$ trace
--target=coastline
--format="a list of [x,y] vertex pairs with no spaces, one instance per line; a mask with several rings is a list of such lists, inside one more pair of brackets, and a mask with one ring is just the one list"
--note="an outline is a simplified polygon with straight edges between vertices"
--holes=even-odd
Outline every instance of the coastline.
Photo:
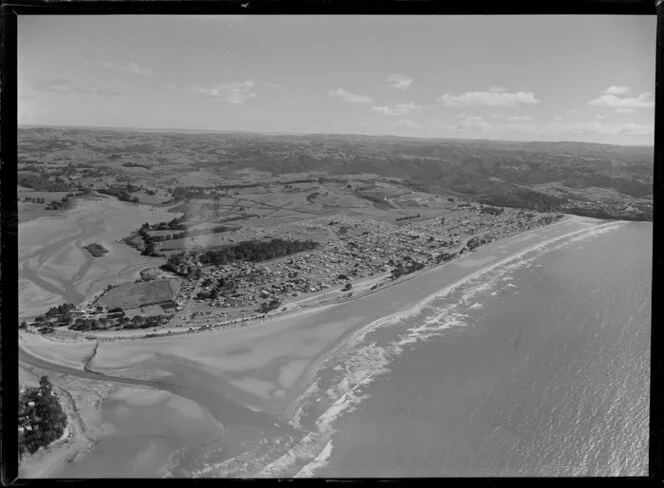
[[[280,313],[271,313],[265,316],[256,316],[219,322],[213,325],[194,327],[192,331],[181,327],[162,327],[150,332],[143,330],[97,332],[89,331],[83,332],[57,331],[55,336],[60,340],[85,341],[102,341],[149,340],[160,337],[172,337],[218,331],[265,326],[274,321],[278,320],[299,318],[302,314],[317,313],[329,308],[354,302],[404,283],[453,264],[481,250],[489,249],[493,246],[531,235],[542,229],[550,229],[565,223],[602,223],[602,220],[566,214],[563,218],[553,223],[501,238],[480,246],[473,251],[457,256],[452,260],[416,271],[392,281],[386,281],[387,273],[361,280],[354,283],[353,294],[350,298],[344,293],[337,291],[326,291],[294,302],[286,303],[287,311]],[[378,287],[372,290],[370,288],[377,283]]]
[[[196,331],[152,337],[141,341],[124,337],[104,341],[100,337],[95,339],[108,346],[136,345],[140,349],[159,351],[163,347],[165,338],[170,343],[174,335],[179,335],[178,340],[169,345],[169,350],[179,345],[181,350],[175,357],[194,357],[205,370],[220,375],[224,367],[222,362],[218,364],[214,359],[203,361],[202,343],[222,341],[226,350],[242,346],[247,342],[259,337],[263,340],[273,332],[295,334],[300,323],[341,306],[353,304],[356,308],[368,298],[383,295],[395,287],[426,281],[427,275],[436,274],[463,261],[471,264],[464,267],[463,280],[497,264],[494,260],[485,261],[481,259],[473,261],[473,256],[479,252],[486,254],[513,244],[526,243],[519,253],[525,253],[543,243],[538,237],[544,230],[553,235],[562,226],[578,226],[575,230],[555,236],[554,240],[601,225],[602,221],[576,216],[567,216],[558,222],[491,242],[452,261],[408,275],[368,293],[348,299],[343,302],[324,305],[315,304],[307,308],[294,310],[278,316],[269,316],[261,319]],[[78,369],[83,372],[86,364],[91,363],[90,353],[96,342],[85,340],[54,340],[43,338],[40,346],[24,349],[31,354],[35,352],[45,361]],[[291,387],[281,386],[295,394],[298,390],[302,394],[302,388],[316,372],[318,366],[347,340],[366,326],[367,322],[361,318],[343,325],[341,334],[330,338],[323,349],[304,358],[308,364],[298,373],[291,373],[291,378],[284,382]],[[71,447],[67,452],[80,452],[92,442],[89,437],[73,432]],[[443,289],[435,289],[433,295],[427,293],[405,306],[412,309],[435,295],[442,293]],[[101,396],[109,385],[101,385],[99,381],[79,380],[90,385]],[[102,357],[99,365],[105,370],[118,369],[114,361],[109,362]],[[75,361],[61,361],[68,353],[62,353],[68,349],[75,352]],[[386,315],[381,320],[402,312],[402,306],[397,311]],[[282,402],[294,400],[292,395],[284,395]],[[38,351],[43,347],[47,349],[46,357]],[[447,283],[448,287],[455,286],[460,280]],[[55,352],[51,350],[54,343],[59,344]],[[76,410],[76,403],[72,396],[72,408]],[[118,358],[120,362],[126,352],[122,352]],[[64,456],[53,454],[54,458],[60,459]],[[518,253],[510,252],[510,258]],[[70,387],[81,388],[73,383]],[[133,354],[130,347],[126,353]]]

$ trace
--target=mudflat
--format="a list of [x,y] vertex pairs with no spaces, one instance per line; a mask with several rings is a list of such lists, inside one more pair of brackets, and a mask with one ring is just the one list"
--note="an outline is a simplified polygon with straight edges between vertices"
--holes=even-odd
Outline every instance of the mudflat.
[[[171,216],[166,209],[128,203],[104,196],[97,196],[77,201],[75,208],[62,216],[36,219],[19,224],[19,316],[28,317],[45,312],[49,307],[66,302],[78,304],[86,298],[102,290],[108,285],[134,279],[143,268],[162,262],[157,258],[143,256],[120,241],[145,222],[151,223],[160,222]],[[94,258],[83,247],[92,243],[98,243],[110,252],[102,257]]]

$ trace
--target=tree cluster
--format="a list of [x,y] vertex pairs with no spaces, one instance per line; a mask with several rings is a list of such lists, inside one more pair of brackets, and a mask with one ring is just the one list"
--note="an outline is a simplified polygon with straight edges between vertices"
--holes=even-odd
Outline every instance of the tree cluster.
[[58,306],[52,307],[45,313],[36,317],[35,322],[42,326],[39,332],[47,333],[52,332],[54,327],[59,326],[65,326],[70,324],[74,320],[70,312],[76,308],[73,304],[63,304]]
[[398,262],[391,272],[392,281],[400,277],[414,272],[424,268],[426,264],[417,262],[412,259],[406,262]]
[[[220,278],[213,288],[210,290],[204,290],[200,291],[197,295],[197,299],[201,300],[205,300],[209,299],[214,300],[218,298],[222,294],[226,296],[233,293],[237,290],[237,284],[234,280],[228,279]],[[209,281],[212,280],[207,280],[203,284],[204,287],[210,285]]]
[[132,197],[131,193],[140,189],[129,184],[125,187],[114,187],[104,188],[97,190],[100,193],[109,195],[117,197],[121,201],[125,201],[134,203],[138,202],[138,197]]
[[40,448],[45,447],[62,436],[67,425],[67,417],[61,406],[50,382],[46,376],[41,376],[39,387],[29,388],[19,395],[19,417],[18,426],[19,430],[18,443],[19,457],[23,457],[26,453],[33,454]]
[[274,299],[269,302],[265,303],[262,303],[257,310],[259,313],[266,314],[271,311],[276,309],[281,305],[281,301],[278,300],[278,299]]
[[499,215],[503,213],[505,209],[494,207],[487,206],[482,208],[481,207],[480,213],[482,213],[494,215]]

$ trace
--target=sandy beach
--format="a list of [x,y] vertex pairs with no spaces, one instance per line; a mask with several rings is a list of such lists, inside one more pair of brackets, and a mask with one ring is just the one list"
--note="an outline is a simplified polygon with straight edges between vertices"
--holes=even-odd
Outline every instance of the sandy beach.
[[[362,297],[344,303],[297,311],[287,316],[244,324],[231,328],[210,329],[193,334],[136,340],[100,341],[93,358],[94,342],[58,342],[23,334],[22,347],[24,351],[43,360],[71,368],[68,374],[75,376],[87,363],[91,371],[158,384],[166,391],[192,402],[211,414],[217,423],[226,426],[243,426],[242,431],[273,429],[276,422],[279,435],[289,437],[302,428],[301,422],[294,418],[301,398],[310,394],[316,375],[322,364],[353,340],[400,317],[422,309],[429,301],[445,295],[464,282],[518,257],[546,245],[553,245],[563,238],[569,239],[615,223],[568,216],[560,222],[487,245],[453,262],[422,272]],[[368,378],[363,377],[340,386],[337,399]],[[227,429],[222,437],[227,454],[232,437]],[[79,379],[95,386],[102,382]]]

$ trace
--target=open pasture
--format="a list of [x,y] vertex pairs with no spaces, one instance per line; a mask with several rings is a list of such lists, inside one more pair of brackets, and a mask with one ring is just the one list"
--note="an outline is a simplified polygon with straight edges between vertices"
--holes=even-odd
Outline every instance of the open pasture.
[[169,283],[170,280],[164,280],[130,283],[113,288],[102,295],[94,304],[110,308],[120,307],[123,308],[137,308],[144,305],[162,302],[170,300],[174,298],[175,283]]

